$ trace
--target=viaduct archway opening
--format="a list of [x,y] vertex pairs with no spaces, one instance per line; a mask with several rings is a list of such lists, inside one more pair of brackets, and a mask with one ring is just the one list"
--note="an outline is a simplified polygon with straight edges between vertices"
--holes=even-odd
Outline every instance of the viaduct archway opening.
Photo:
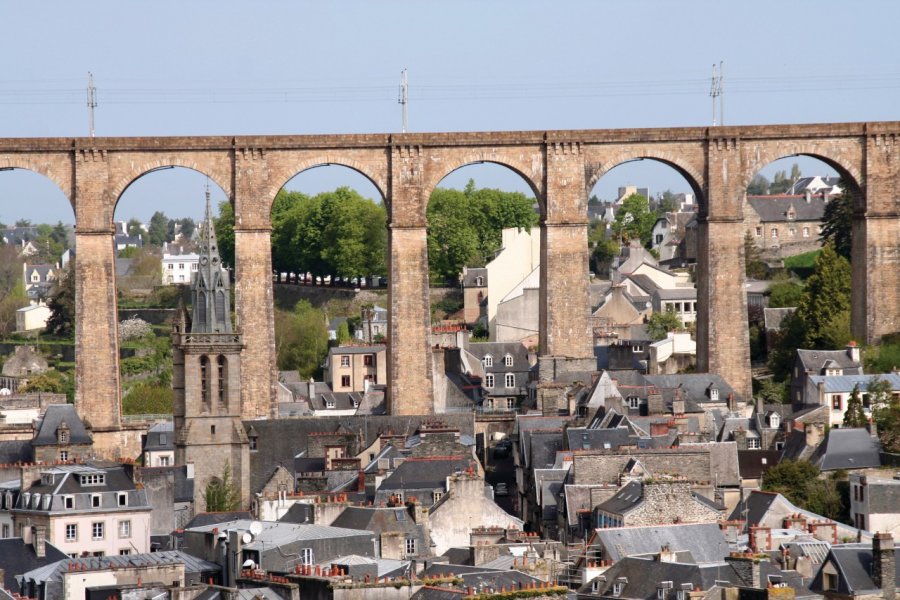
[[[326,403],[323,391],[341,392],[339,397],[350,402],[368,392],[383,399],[382,386],[387,383],[387,216],[385,201],[379,188],[364,174],[348,165],[328,164],[308,168],[293,176],[276,195],[271,209],[273,278],[275,282],[274,339],[278,370],[296,371],[302,384],[295,393],[309,398],[309,408],[316,414],[331,414],[354,407]],[[347,346],[353,349],[329,358],[329,348]],[[322,383],[310,387],[305,383],[311,380]]]
[[[633,368],[622,361],[645,367],[649,374],[663,374],[681,371],[696,363],[696,329],[700,300],[696,290],[697,238],[697,220],[705,203],[699,183],[677,166],[659,159],[639,157],[604,170],[590,190],[588,203],[590,266],[592,274],[591,297],[593,343],[599,347],[600,368]],[[649,344],[665,337],[670,330],[695,339],[684,339],[681,355],[677,353],[665,364],[650,364]],[[616,351],[628,347],[628,352]]]
[[[55,180],[26,168],[0,167],[0,270],[0,339],[7,339],[11,336],[28,339],[47,362],[49,371],[38,373],[14,369],[12,361],[4,371],[0,394],[23,392],[57,392],[62,389],[69,402],[74,401],[75,364],[74,339],[76,325],[73,275],[75,254],[74,215],[71,203]],[[55,313],[50,309],[55,306],[61,307]],[[9,356],[2,356],[3,363]]]
[[206,216],[206,196],[209,195],[211,214],[217,225],[217,241],[224,263],[234,265],[234,235],[229,223],[231,206],[224,191],[204,173],[185,167],[167,166],[150,169],[128,183],[116,201],[112,220],[115,269],[117,330],[120,358],[119,364],[120,392],[123,415],[170,415],[173,409],[171,327],[180,302],[190,309],[190,284],[199,264],[200,227]]

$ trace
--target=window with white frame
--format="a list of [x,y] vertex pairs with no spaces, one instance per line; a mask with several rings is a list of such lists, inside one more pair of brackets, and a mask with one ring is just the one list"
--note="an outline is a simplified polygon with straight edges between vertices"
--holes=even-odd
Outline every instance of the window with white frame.
[[405,549],[407,555],[416,555],[416,538],[407,537],[405,541]]
[[748,446],[748,449],[760,449],[761,446],[760,441],[758,438],[748,438],[747,442]]
[[494,375],[489,373],[490,374],[486,374],[485,379],[485,387],[488,389],[493,389],[495,384],[494,379]]
[[343,367],[349,367],[350,365],[350,356],[348,355],[341,355],[340,358],[340,366]]
[[96,508],[102,507],[101,506],[101,502],[102,496],[99,494],[93,494],[90,496],[91,502],[91,507]]
[[620,597],[624,587],[624,584],[620,582],[617,582],[613,584],[612,589],[612,595],[616,597]]
[[65,525],[65,542],[72,542],[77,541],[78,536],[77,534],[78,528],[77,524],[71,523]]
[[69,460],[69,452],[66,450],[60,450],[59,455],[59,459],[61,462],[65,462]]
[[506,354],[504,358],[504,366],[509,367],[513,366],[513,358],[510,354]]
[[771,235],[772,239],[777,239],[778,237],[778,229],[774,227],[771,230]]
[[74,508],[74,496],[68,495],[70,496],[64,496],[64,506],[66,509],[70,509]]
[[[159,466],[169,466],[170,462],[170,457],[168,456],[160,456],[158,460],[159,460]],[[254,439],[256,438],[250,438],[252,439],[250,440]],[[254,449],[256,448],[252,448],[250,449]]]
[[802,230],[802,235],[804,238],[808,238],[810,235],[810,228],[808,227],[803,227]]
[[511,373],[507,373],[505,376],[505,388],[511,388],[515,387],[516,383],[516,379],[515,374]]
[[492,355],[489,354],[484,356],[483,361],[483,366],[488,367],[493,367],[493,359]]
[[128,505],[128,496],[127,492],[119,492],[117,496],[117,500],[118,506],[123,507]]
[[126,539],[131,537],[131,520],[120,520],[118,523],[118,537],[121,539]]
[[313,565],[313,548],[302,548],[300,552],[300,560],[303,565]]
[[757,226],[755,229],[755,233],[756,237],[762,237],[763,232],[763,228],[761,226]]
[[629,408],[634,409],[639,409],[640,405],[640,398],[635,396],[632,396],[627,398],[627,400]]
[[105,485],[105,474],[101,473],[94,473],[92,474],[82,474],[80,477],[80,484],[83,486]]
[[103,540],[105,533],[105,526],[104,522],[92,522],[92,540]]

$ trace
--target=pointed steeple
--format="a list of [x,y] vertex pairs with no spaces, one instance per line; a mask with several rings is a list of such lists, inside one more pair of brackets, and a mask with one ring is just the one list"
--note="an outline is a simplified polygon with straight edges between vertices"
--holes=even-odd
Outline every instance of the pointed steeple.
[[229,275],[222,265],[218,250],[210,197],[209,185],[207,182],[205,221],[201,224],[200,235],[199,262],[197,270],[192,277],[192,312],[191,333],[228,333],[232,331],[230,316],[230,284]]

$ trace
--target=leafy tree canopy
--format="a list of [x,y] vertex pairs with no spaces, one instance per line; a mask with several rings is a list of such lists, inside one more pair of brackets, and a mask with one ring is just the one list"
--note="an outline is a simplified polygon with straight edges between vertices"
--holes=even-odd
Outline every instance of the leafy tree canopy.
[[804,286],[792,280],[775,282],[769,287],[769,302],[768,306],[771,308],[776,308],[797,307],[803,296]]
[[230,462],[226,460],[221,477],[213,477],[208,481],[204,491],[204,498],[207,512],[228,512],[240,509],[240,491],[235,481],[233,480]]
[[668,332],[681,329],[683,328],[683,324],[676,314],[671,309],[663,312],[656,312],[651,315],[647,323],[647,331],[653,340],[660,340],[667,337]]
[[824,243],[830,243],[838,254],[849,261],[851,258],[853,206],[851,194],[844,188],[845,192],[833,198],[827,202],[824,212],[821,239]]
[[321,366],[328,350],[328,336],[324,312],[313,307],[308,300],[300,300],[292,312],[276,311],[275,318],[276,350],[278,370],[297,370],[301,378],[306,379],[319,375]]
[[169,220],[164,213],[160,211],[156,211],[151,217],[148,227],[147,236],[147,242],[151,245],[161,247],[168,239],[168,226]]
[[222,261],[226,266],[234,267],[235,263],[235,243],[234,228],[235,222],[233,208],[229,201],[225,200],[219,204],[219,213],[218,218],[213,219],[216,232],[219,253]]
[[624,199],[621,205],[616,211],[616,218],[612,224],[612,228],[616,235],[627,241],[634,239],[640,240],[641,244],[647,246],[651,240],[652,230],[657,218],[657,214],[650,210],[648,199],[643,195],[635,193]]
[[766,470],[763,476],[762,490],[779,493],[798,506],[832,519],[839,520],[843,515],[845,509],[835,478],[820,479],[820,471],[816,466],[807,461],[782,460],[779,464]]
[[74,272],[75,258],[66,269],[62,270],[47,305],[51,312],[46,328],[47,332],[53,335],[61,337],[69,337],[74,334],[75,324],[75,281]]

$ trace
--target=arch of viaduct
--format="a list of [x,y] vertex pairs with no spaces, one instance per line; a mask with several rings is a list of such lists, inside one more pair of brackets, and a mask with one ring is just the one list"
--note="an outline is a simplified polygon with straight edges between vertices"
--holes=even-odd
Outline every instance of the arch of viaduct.
[[119,197],[135,179],[157,168],[182,165],[206,174],[225,190],[235,210],[237,326],[244,336],[242,396],[244,418],[274,417],[275,362],[270,213],[275,194],[292,177],[305,169],[328,164],[346,165],[370,179],[385,196],[389,222],[389,407],[393,414],[422,414],[432,412],[432,379],[426,238],[426,206],[432,189],[451,171],[471,163],[490,162],[510,167],[530,184],[542,207],[540,323],[541,357],[562,366],[593,357],[589,315],[586,203],[593,184],[614,166],[635,159],[653,159],[671,165],[687,179],[700,201],[698,276],[698,367],[719,373],[744,395],[751,392],[744,278],[743,206],[748,182],[765,164],[788,155],[809,155],[825,160],[860,190],[853,223],[853,332],[868,343],[900,330],[900,151],[900,122],[696,128],[374,135],[0,139],[0,169],[21,168],[43,174],[58,185],[74,206],[78,257],[76,264],[76,405],[97,432],[120,427],[120,411],[113,215]]

